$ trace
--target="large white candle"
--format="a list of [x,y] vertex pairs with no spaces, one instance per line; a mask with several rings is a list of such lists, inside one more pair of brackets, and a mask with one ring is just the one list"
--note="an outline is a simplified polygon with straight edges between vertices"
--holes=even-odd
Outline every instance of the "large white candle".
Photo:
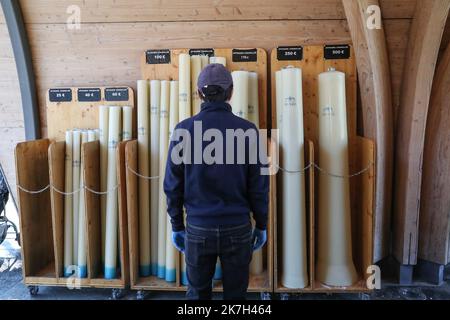
[[73,184],[73,155],[73,138],[72,131],[66,131],[65,146],[65,192],[69,194],[65,196],[64,201],[64,276],[68,277],[72,274],[73,256],[73,205],[72,201],[73,197],[70,193],[72,192]]
[[248,87],[249,91],[248,96],[248,120],[253,122],[258,129],[260,124],[259,119],[259,95],[258,74],[255,72],[248,72]]
[[73,130],[73,183],[72,188],[74,193],[72,202],[73,206],[73,217],[72,221],[73,225],[73,258],[73,262],[76,262],[78,258],[78,241],[79,209],[79,199],[81,191],[80,190],[80,176],[81,154],[81,131],[77,130]]
[[350,185],[347,177],[349,173],[346,99],[345,74],[332,69],[319,75],[319,165],[326,171],[335,175],[345,176],[345,178],[334,177],[326,174],[321,174],[319,180],[318,257],[317,264],[317,277],[319,281],[331,286],[349,286],[357,281],[357,274],[353,262],[352,254],[351,237]]
[[189,54],[180,54],[179,57],[179,120],[180,122],[190,117],[192,113],[191,110],[191,66],[191,62]]
[[234,85],[233,95],[230,104],[234,113],[241,118],[248,119],[249,94],[249,73],[246,71],[236,71],[232,72],[232,76]]
[[[140,174],[144,176],[150,176],[149,163],[150,127],[149,119],[150,106],[149,83],[145,80],[141,80],[137,82],[138,94],[138,99],[137,103],[138,107],[137,123],[138,129],[138,169]],[[138,195],[139,203],[139,241],[140,257],[139,261],[140,271],[140,275],[144,277],[152,275],[151,274],[150,241],[150,204],[149,200],[150,188],[149,180],[138,178],[139,186],[139,191]]]
[[123,118],[122,131],[122,140],[124,141],[131,140],[132,138],[132,130],[133,132],[132,126],[133,112],[133,108],[129,106],[126,106],[122,107]]
[[[99,134],[100,156],[100,191],[105,193],[107,186],[107,177],[108,155],[108,145],[109,123],[109,106],[99,106]],[[104,262],[105,249],[106,217],[106,195],[100,195],[101,207],[101,228],[102,258],[102,262]]]
[[288,288],[303,288],[308,285],[307,264],[306,221],[305,196],[305,190],[304,175],[294,171],[301,171],[304,167],[304,137],[303,114],[302,83],[302,70],[295,68],[282,69],[281,79],[282,101],[281,109],[277,106],[278,110],[282,110],[283,116],[281,148],[283,168],[291,172],[282,172],[282,241],[283,245],[282,252],[283,261],[282,274],[282,284]]
[[224,57],[211,57],[210,60],[210,64],[221,64],[226,67],[227,65],[226,58]]
[[[151,100],[150,105],[150,126],[151,130],[150,137],[150,175],[153,177],[159,177],[159,137],[160,133],[159,126],[160,118],[161,88],[161,81],[157,80],[152,80],[150,83],[151,88],[150,89]],[[152,273],[156,276],[159,272],[159,263],[158,259],[160,250],[164,250],[158,246],[158,231],[159,233],[158,224],[159,214],[158,210],[159,202],[159,179],[153,179],[150,183],[150,201],[151,223],[151,247]]]
[[192,103],[192,107],[193,115],[197,115],[200,111],[201,105],[201,99],[198,93],[197,85],[198,81],[198,78],[202,70],[202,61],[200,56],[192,56],[191,59],[191,89]]
[[118,240],[117,236],[118,218],[118,195],[116,187],[117,187],[117,157],[116,152],[117,146],[120,140],[121,120],[122,107],[110,107],[109,122],[108,154],[107,187],[108,192],[107,196],[106,211],[106,231],[105,254],[105,264],[104,273],[106,279],[115,279],[117,275],[117,244]]
[[[81,158],[80,175],[80,186],[83,188],[80,193],[79,202],[79,216],[78,220],[79,224],[78,229],[78,255],[77,259],[78,273],[79,278],[87,278],[87,250],[86,227],[86,216],[85,199],[84,178],[84,162]],[[81,134],[81,147],[83,144],[88,142],[88,131],[83,130]]]

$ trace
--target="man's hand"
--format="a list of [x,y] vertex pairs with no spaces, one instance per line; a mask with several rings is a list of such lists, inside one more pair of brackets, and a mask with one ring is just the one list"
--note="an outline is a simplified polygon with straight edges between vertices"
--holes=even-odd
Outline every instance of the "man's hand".
[[253,251],[257,251],[261,249],[265,244],[267,241],[267,231],[265,230],[260,230],[257,228],[255,228],[253,232],[253,241],[252,239],[253,247]]
[[185,231],[180,231],[178,232],[173,232],[172,235],[172,242],[176,249],[182,253],[184,253],[185,249]]

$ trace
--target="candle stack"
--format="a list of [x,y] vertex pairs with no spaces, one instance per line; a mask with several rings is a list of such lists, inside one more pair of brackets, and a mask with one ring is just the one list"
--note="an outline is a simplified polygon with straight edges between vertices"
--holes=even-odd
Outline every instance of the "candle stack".
[[65,187],[64,192],[66,193],[64,201],[64,276],[68,277],[72,275],[75,270],[76,277],[83,278],[87,278],[87,257],[86,216],[85,199],[84,180],[82,154],[82,144],[92,142],[97,140],[95,130],[68,130],[65,135]]
[[180,116],[180,112],[178,107],[180,102],[179,81],[139,80],[138,85],[138,158],[139,175],[145,176],[139,178],[139,239],[140,257],[139,261],[140,277],[156,276],[169,282],[176,282],[176,252],[171,241],[171,225],[168,219],[166,199],[163,189],[164,174],[166,165],[170,136],[178,122]]

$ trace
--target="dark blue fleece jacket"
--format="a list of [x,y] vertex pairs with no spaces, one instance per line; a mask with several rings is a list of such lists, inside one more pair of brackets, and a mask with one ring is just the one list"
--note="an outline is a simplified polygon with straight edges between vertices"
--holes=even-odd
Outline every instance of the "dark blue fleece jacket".
[[[237,160],[238,156],[237,148],[238,143],[235,143],[233,164],[229,164],[225,150],[227,144],[226,129],[241,129],[245,131],[252,129],[257,130],[255,125],[233,114],[230,105],[226,103],[210,102],[203,104],[199,114],[178,124],[172,137],[169,150],[164,183],[164,190],[167,197],[168,213],[170,215],[173,231],[184,231],[183,206],[186,210],[188,223],[197,226],[210,227],[233,226],[243,224],[249,221],[251,211],[256,222],[256,227],[262,230],[267,229],[268,211],[269,176],[261,174],[261,168],[265,167],[259,156],[257,163],[249,161],[253,152],[258,152],[258,143],[250,143],[250,139],[245,139],[245,159],[244,164],[238,164]],[[194,164],[195,152],[199,157],[199,150],[194,150],[194,140],[199,137],[194,136],[194,122],[201,123],[202,134],[209,129],[215,129],[222,133],[223,141],[223,164],[217,163],[207,164],[202,160],[201,164]],[[190,154],[185,150],[180,150],[180,141],[188,144],[189,140],[179,137],[180,130],[190,133],[190,142],[191,150]],[[212,142],[216,141],[215,137],[209,141],[201,143],[201,152],[211,151]],[[174,161],[171,156],[173,152],[183,157],[184,161]],[[219,155],[214,151],[209,153],[215,156]],[[199,135],[198,129],[195,134]],[[205,150],[209,144],[209,149]]]

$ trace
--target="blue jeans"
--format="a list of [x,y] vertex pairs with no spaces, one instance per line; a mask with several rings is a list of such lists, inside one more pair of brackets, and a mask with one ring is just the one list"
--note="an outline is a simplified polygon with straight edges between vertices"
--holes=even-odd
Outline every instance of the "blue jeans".
[[188,224],[186,230],[185,249],[186,269],[189,285],[188,287],[187,298],[191,300],[208,300],[212,299],[212,285],[217,259],[219,256],[221,262],[223,277],[224,300],[245,300],[249,282],[249,267],[252,257],[252,226],[249,220],[247,224],[233,227],[209,228],[195,226]]

